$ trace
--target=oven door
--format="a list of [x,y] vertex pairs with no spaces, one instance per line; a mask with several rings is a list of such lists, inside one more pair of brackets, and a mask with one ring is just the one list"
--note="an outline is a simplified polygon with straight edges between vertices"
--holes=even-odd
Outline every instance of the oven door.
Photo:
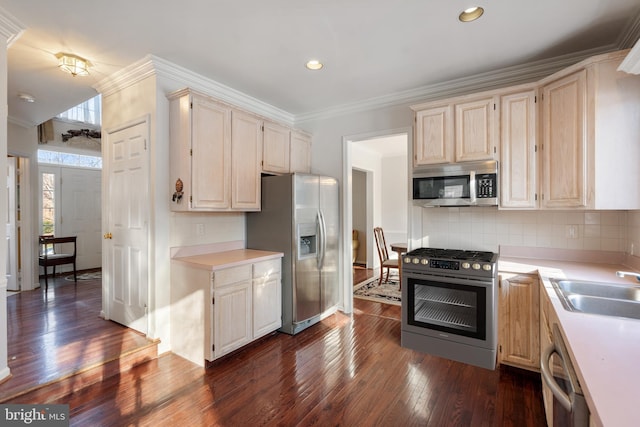
[[403,273],[402,296],[402,324],[403,330],[450,341],[492,349],[497,345],[496,309],[497,295],[493,280],[464,279],[428,274]]

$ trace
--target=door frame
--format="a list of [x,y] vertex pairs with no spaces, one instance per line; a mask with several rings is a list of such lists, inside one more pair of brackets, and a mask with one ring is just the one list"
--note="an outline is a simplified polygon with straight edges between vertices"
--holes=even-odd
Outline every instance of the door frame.
[[[342,246],[345,250],[343,252],[343,274],[344,280],[343,299],[343,308],[345,313],[353,313],[353,280],[351,256],[352,256],[352,234],[347,231],[352,229],[352,205],[353,201],[352,188],[352,143],[365,140],[395,135],[406,135],[408,143],[407,158],[409,173],[412,169],[412,159],[413,153],[411,140],[413,142],[413,126],[398,128],[360,134],[348,135],[342,137],[343,149],[343,182],[342,203],[341,208],[343,236]],[[407,223],[408,231],[407,229],[408,236],[412,236],[413,221],[411,220],[412,214],[412,209],[407,209],[408,220]],[[411,172],[407,178],[409,183]],[[407,200],[409,200],[409,194],[407,194]],[[409,184],[408,189],[412,188]]]

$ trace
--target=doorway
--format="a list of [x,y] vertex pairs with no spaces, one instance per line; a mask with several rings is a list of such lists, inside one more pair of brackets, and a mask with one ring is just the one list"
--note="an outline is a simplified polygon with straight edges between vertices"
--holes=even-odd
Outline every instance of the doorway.
[[[354,226],[354,210],[361,209],[360,201],[361,195],[355,195],[354,191],[363,191],[354,188],[354,181],[359,180],[358,174],[363,172],[369,176],[370,186],[367,190],[366,215],[369,219],[364,232],[365,236],[359,236],[360,245],[359,251],[367,251],[367,267],[379,268],[379,263],[374,245],[373,230],[374,226],[382,226],[391,241],[407,241],[410,234],[408,209],[409,201],[409,155],[410,151],[409,142],[412,137],[412,127],[404,128],[373,133],[344,137],[344,164],[345,190],[343,214],[345,219],[345,230],[352,230]],[[345,287],[345,310],[350,311],[353,306],[353,278],[351,284]],[[352,239],[345,237],[344,246],[346,250],[345,261],[351,271],[352,269]],[[346,272],[345,277],[353,276],[352,271]],[[344,235],[351,237],[351,232]]]

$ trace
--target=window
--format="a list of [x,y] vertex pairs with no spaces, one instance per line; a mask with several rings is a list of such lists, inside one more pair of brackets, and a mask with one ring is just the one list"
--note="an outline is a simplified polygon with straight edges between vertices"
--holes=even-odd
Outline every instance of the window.
[[42,186],[42,225],[41,234],[45,235],[50,234],[55,234],[56,212],[56,177],[54,173],[45,173],[47,172],[41,174]]
[[44,150],[38,150],[38,164],[51,164],[80,167],[100,169],[102,168],[102,158],[97,156],[84,155]]
[[98,95],[64,112],[56,117],[70,121],[74,121],[92,124],[97,126],[101,125],[101,95]]

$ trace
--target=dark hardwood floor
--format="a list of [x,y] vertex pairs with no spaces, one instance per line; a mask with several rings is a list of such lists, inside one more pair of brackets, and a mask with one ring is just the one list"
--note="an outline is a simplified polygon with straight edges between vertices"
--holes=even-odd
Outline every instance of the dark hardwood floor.
[[40,289],[13,294],[7,297],[8,347],[8,363],[12,376],[0,384],[0,402],[7,401],[21,394],[62,378],[68,377],[81,370],[116,358],[120,355],[149,345],[149,340],[139,333],[113,322],[104,320],[99,316],[101,309],[101,280],[79,280],[77,285],[65,279],[66,275],[58,275],[53,280],[49,277],[49,289],[45,294],[43,282]]
[[210,368],[203,369],[171,353],[164,355],[62,397],[42,397],[41,401],[24,403],[65,403],[70,405],[71,424],[81,426],[167,425],[198,426],[231,426],[264,425],[301,426],[371,426],[545,426],[539,375],[507,368],[492,371],[438,358],[400,347],[400,307],[363,300],[355,300],[353,316],[338,313],[294,336],[275,333],[214,363]]
[[368,279],[373,278],[374,274],[374,270],[361,265],[355,265],[354,263],[353,270],[353,282],[354,286]]

